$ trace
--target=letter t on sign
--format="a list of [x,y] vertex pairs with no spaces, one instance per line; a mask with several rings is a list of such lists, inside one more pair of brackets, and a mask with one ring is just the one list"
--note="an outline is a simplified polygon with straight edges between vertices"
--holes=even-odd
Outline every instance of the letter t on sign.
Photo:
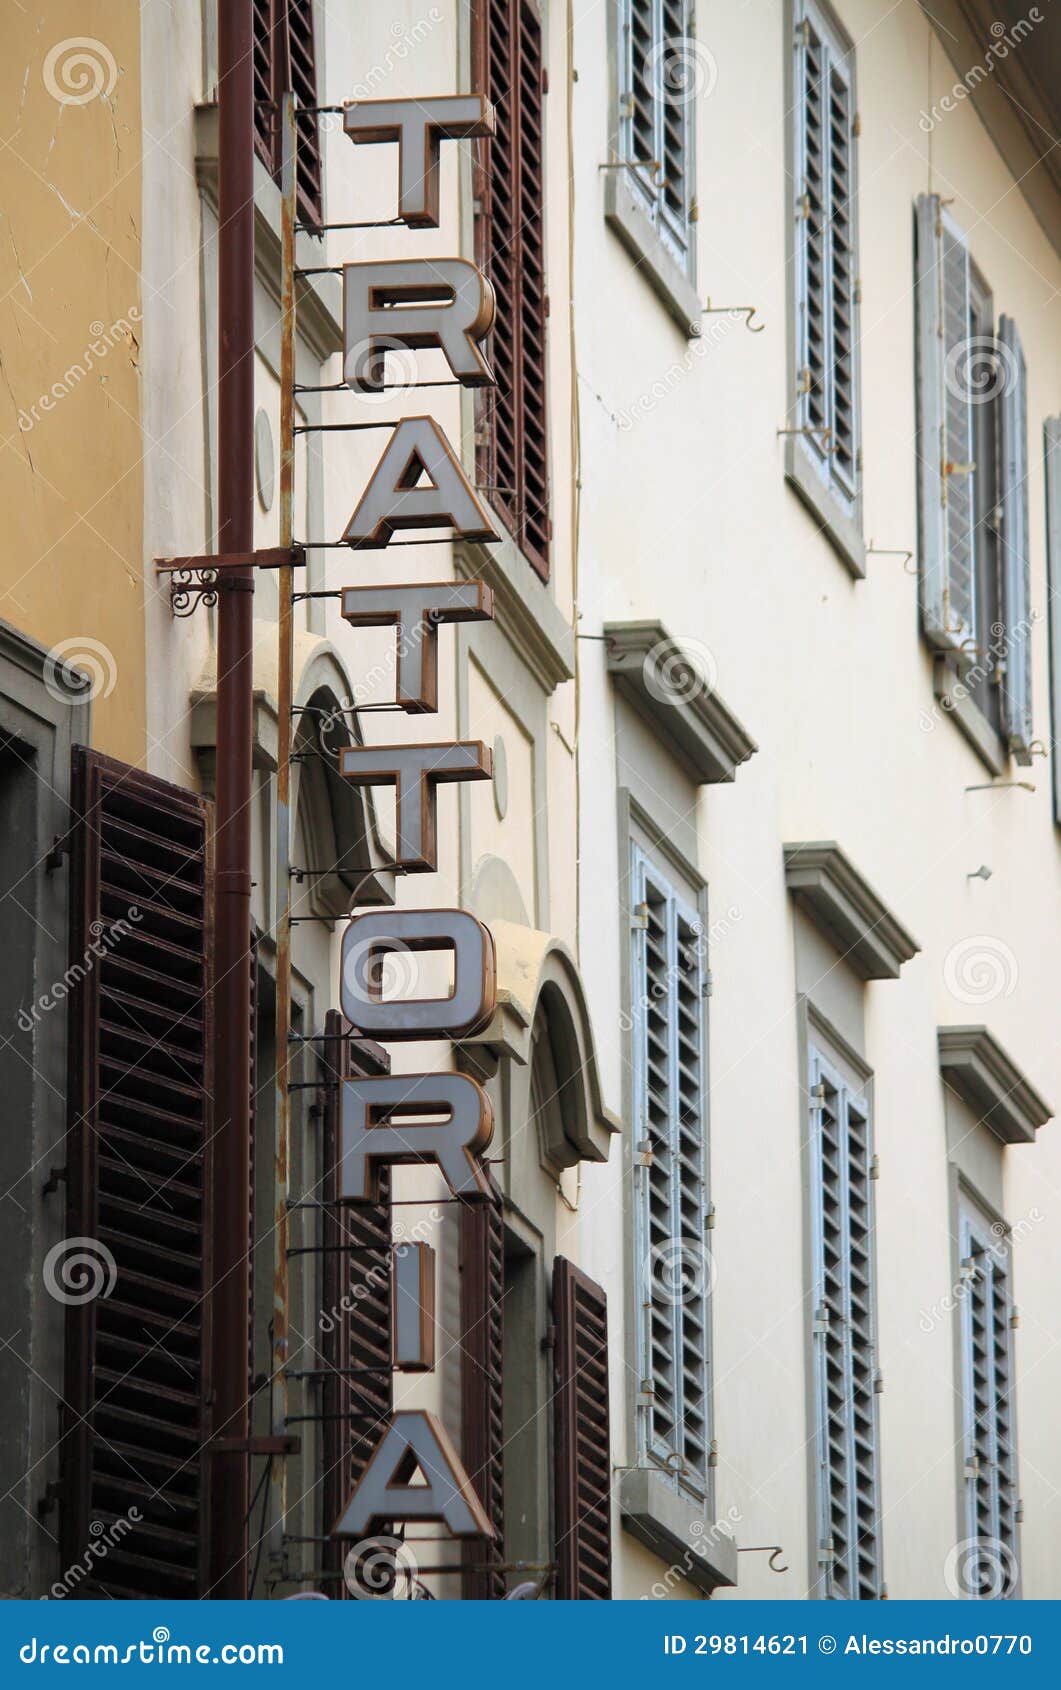
[[442,141],[494,136],[496,125],[495,112],[483,95],[431,96],[422,100],[384,100],[352,102],[345,107],[344,129],[354,144],[397,142],[399,147],[399,215],[408,227],[439,227],[439,166]]
[[345,588],[342,600],[342,617],[355,626],[394,626],[396,630],[397,664],[396,703],[407,712],[436,712],[438,705],[437,661],[438,641],[437,631],[440,624],[491,619],[494,598],[490,589],[478,581],[454,583],[431,583],[420,586],[376,586]]
[[355,746],[342,748],[340,771],[342,776],[359,785],[393,785],[396,790],[396,841],[394,866],[405,872],[434,872],[437,867],[437,787],[439,783],[493,778],[491,754],[480,741],[422,745]]

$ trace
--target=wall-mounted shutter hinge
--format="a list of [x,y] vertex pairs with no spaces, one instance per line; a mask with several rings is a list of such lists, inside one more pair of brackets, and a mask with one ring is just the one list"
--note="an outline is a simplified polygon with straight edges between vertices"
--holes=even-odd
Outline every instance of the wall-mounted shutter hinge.
[[714,1230],[716,1226],[716,1206],[714,1202],[710,1202],[706,1208],[704,1224],[706,1230]]
[[705,969],[703,973],[701,987],[701,995],[704,999],[713,996],[713,976],[710,969]]
[[719,1459],[717,1439],[712,1439],[710,1445],[707,1464],[709,1468],[717,1468]]
[[1010,1314],[1009,1325],[1010,1329],[1017,1329],[1020,1325],[1020,1313],[1018,1308],[1013,1307]]
[[548,94],[549,90],[549,82],[548,69],[543,66],[541,74],[541,91],[543,96]]
[[852,122],[852,135],[857,138],[861,136],[862,130],[861,117],[860,113],[855,112]]
[[698,200],[695,198],[691,201],[689,213],[689,220],[690,224],[695,224],[699,222],[700,210]]
[[647,902],[641,902],[633,907],[631,914],[631,925],[634,929],[647,930],[649,923],[649,906]]
[[879,1155],[874,1154],[871,1160],[869,1171],[869,1178],[872,1180],[878,1180],[880,1176],[880,1160]]
[[556,1329],[555,1325],[549,1325],[541,1338],[540,1345],[542,1351],[547,1352],[555,1349],[556,1343]]
[[873,1385],[874,1394],[881,1394],[884,1390],[884,1385],[883,1374],[879,1370],[874,1374]]

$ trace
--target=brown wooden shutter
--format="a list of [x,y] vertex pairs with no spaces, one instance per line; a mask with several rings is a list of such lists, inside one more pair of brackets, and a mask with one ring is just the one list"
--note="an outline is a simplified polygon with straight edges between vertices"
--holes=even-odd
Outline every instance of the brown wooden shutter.
[[[341,1044],[339,1036],[351,1030],[338,1011],[327,1014],[321,1059],[325,1219],[323,1229],[323,1332],[318,1343],[324,1360],[322,1475],[324,1531],[330,1530],[362,1472],[393,1408],[390,1168],[379,1170],[380,1203],[333,1207],[337,1191],[340,1150],[340,1081],[345,1076],[388,1072],[389,1060],[381,1048],[357,1039]],[[341,1575],[347,1545],[338,1541],[324,1557],[328,1571]],[[345,1598],[351,1594],[340,1577],[328,1585],[328,1595]]]
[[[257,153],[275,180],[279,178],[281,155],[278,103],[283,92],[294,92],[298,108],[314,108],[318,103],[313,8],[313,0],[253,0],[255,135]],[[314,227],[322,222],[322,165],[319,120],[315,113],[296,118],[298,134],[298,217],[305,223]]]
[[473,16],[474,85],[492,100],[498,116],[494,140],[478,142],[476,178],[477,258],[496,291],[497,314],[488,352],[498,384],[482,391],[478,424],[477,475],[504,522],[538,572],[546,579],[549,571],[548,450],[546,427],[546,290],[543,206],[543,72],[541,20],[536,0],[475,0]]
[[553,1311],[556,1330],[554,1415],[556,1556],[558,1567],[556,1594],[559,1599],[611,1599],[611,1466],[609,1428],[607,1313],[605,1292],[564,1257],[557,1257],[554,1264]]
[[205,1593],[208,1559],[205,1498],[209,1343],[205,1256],[210,1235],[211,1039],[210,1013],[211,907],[210,805],[205,799],[81,747],[74,747],[71,803],[71,952],[69,1018],[68,1237],[97,1259],[106,1281],[95,1300],[68,1304],[61,1465],[61,1524],[63,1565],[82,1564],[90,1544],[108,1546],[76,1587],[79,1597],[195,1597]]
[[463,1595],[466,1600],[502,1599],[506,1593],[505,1574],[491,1566],[504,1561],[504,1461],[503,1378],[504,1226],[500,1198],[494,1203],[464,1203],[460,1213],[462,1459],[477,1494],[495,1530],[495,1538],[471,1540],[464,1549]]

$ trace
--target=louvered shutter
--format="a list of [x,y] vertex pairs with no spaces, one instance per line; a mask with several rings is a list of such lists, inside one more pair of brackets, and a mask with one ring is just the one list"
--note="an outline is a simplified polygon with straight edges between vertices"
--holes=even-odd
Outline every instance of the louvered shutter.
[[491,1203],[464,1203],[460,1211],[462,1460],[495,1533],[493,1540],[473,1539],[465,1546],[463,1586],[465,1600],[503,1599],[506,1592],[505,1574],[492,1566],[504,1561],[504,1458],[503,1379],[504,1226],[500,1199]]
[[[71,954],[69,1020],[68,1234],[101,1266],[103,1290],[94,1300],[68,1303],[61,1466],[63,1564],[80,1563],[97,1536],[111,1544],[76,1593],[103,1598],[194,1597],[206,1594],[206,1464],[209,1338],[203,1262],[210,1232],[211,1049],[211,878],[210,805],[200,797],[82,747],[74,747],[71,803]],[[141,1521],[124,1530],[134,1507]]]
[[546,301],[543,164],[544,129],[542,33],[537,0],[475,0],[473,47],[476,86],[492,101],[498,117],[495,138],[478,143],[476,257],[493,285],[497,310],[488,350],[497,387],[482,390],[479,400],[477,474],[501,518],[539,574],[548,577],[550,526],[548,511],[548,444],[546,428]]
[[1053,775],[1054,819],[1061,825],[1061,415],[1046,419],[1044,428],[1045,472],[1047,512],[1047,552],[1051,696],[1051,724]]
[[611,1456],[610,1451],[607,1310],[605,1292],[563,1257],[555,1260],[553,1278],[553,1314],[555,1327],[554,1378],[554,1423],[557,1595],[559,1599],[611,1599]]
[[278,114],[274,102],[274,62],[276,53],[277,9],[282,0],[252,0],[254,129],[255,149],[268,171],[274,174],[278,166],[277,131]]
[[[319,119],[312,111],[318,102],[313,0],[287,0],[286,79],[281,92],[289,90],[295,94],[296,110],[307,114],[296,117],[297,145],[297,185],[298,215],[304,223],[314,227],[322,223],[322,162]],[[277,169],[280,163],[278,148]]]
[[[256,151],[270,173],[278,181],[281,164],[281,140],[279,124],[279,103],[283,92],[294,92],[297,109],[314,108],[318,104],[313,0],[252,0]],[[312,227],[322,221],[322,165],[319,119],[309,111],[297,117],[298,217]]]
[[794,114],[797,208],[796,286],[797,290],[797,361],[803,446],[821,477],[850,516],[855,513],[859,482],[857,300],[855,217],[855,121],[851,57],[815,9],[807,9],[797,34]]
[[663,1468],[699,1497],[706,1496],[710,1431],[708,1300],[711,1264],[707,1247],[705,965],[702,924],[695,910],[688,906],[638,847],[633,846],[632,881],[636,919],[632,965],[634,1077],[636,1103],[635,1214],[639,1317],[640,1454]]
[[972,327],[968,254],[964,237],[935,195],[921,195],[916,205],[916,273],[919,547],[922,623],[927,638],[940,649],[959,649],[975,640],[975,520],[972,475],[974,460],[972,407],[964,370]]
[[[323,1363],[322,1514],[327,1532],[347,1502],[390,1415],[393,1405],[390,1168],[379,1168],[379,1203],[336,1205],[341,1150],[340,1085],[344,1077],[389,1071],[389,1061],[381,1050],[373,1056],[365,1041],[342,1039],[351,1030],[338,1011],[326,1014],[320,1061],[324,1207],[322,1295],[323,1327],[318,1343]],[[340,1542],[330,1547],[324,1561],[329,1571],[339,1575],[348,1545]],[[336,1578],[327,1593],[344,1599],[352,1594],[343,1580]]]
[[1030,551],[1027,478],[1028,474],[1026,371],[1019,331],[1011,318],[1002,315],[999,324],[1001,387],[1000,393],[1001,535],[1001,571],[1006,647],[1005,667],[1002,679],[1003,724],[1010,749],[1018,763],[1030,765],[1032,758]]
[[822,1594],[836,1599],[874,1599],[880,1596],[879,1492],[875,1354],[875,1302],[870,1124],[866,1100],[855,1097],[818,1053],[810,1052],[812,1192],[814,1267],[813,1306],[820,1586]]
[[976,1545],[975,1555],[960,1562],[965,1594],[980,1598],[1011,1597],[1018,1593],[1017,1487],[1011,1332],[1012,1306],[1009,1281],[1008,1248],[996,1228],[986,1226],[980,1216],[964,1209],[960,1229],[964,1281],[961,1307],[967,1532]]

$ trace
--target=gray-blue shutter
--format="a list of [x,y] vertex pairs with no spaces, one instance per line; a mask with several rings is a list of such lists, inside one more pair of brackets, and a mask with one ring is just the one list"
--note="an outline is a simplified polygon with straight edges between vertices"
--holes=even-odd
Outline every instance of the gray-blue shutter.
[[1061,825],[1061,416],[1054,416],[1045,420],[1044,436],[1047,524],[1047,565],[1051,690],[1051,735],[1053,743],[1053,792],[1055,821]]
[[987,1599],[1019,1596],[1018,1490],[1015,1433],[1014,1376],[1011,1331],[1013,1314],[1009,1268],[1009,1245],[993,1224],[990,1228],[979,1214],[963,1206],[959,1231],[963,1273],[961,1310],[962,1370],[966,1536],[976,1549],[959,1563],[964,1595]]
[[871,1127],[868,1100],[854,1095],[816,1049],[808,1052],[811,1114],[814,1370],[818,1483],[819,1595],[834,1599],[876,1599],[881,1593],[879,1470],[876,1389],[876,1305]]
[[916,202],[916,254],[915,265],[918,444],[919,564],[923,632],[932,644],[942,649],[970,650],[975,631],[974,519],[970,470],[972,460],[972,410],[950,356],[969,338],[970,307],[968,254],[963,235],[935,195],[921,195]]
[[1003,724],[1011,751],[1018,763],[1029,765],[1032,759],[1031,630],[1028,493],[1026,369],[1019,333],[1013,320],[1003,314],[999,324],[1000,359],[1003,380],[1000,401],[1001,439],[1001,572],[1007,652],[1002,689]]
[[707,1208],[705,981],[704,937],[700,918],[636,845],[632,846],[631,891],[639,922],[634,928],[631,1002],[635,1097],[635,1269],[638,1279],[639,1458],[655,1462],[698,1497],[707,1494],[710,1449],[709,1312],[709,1254],[705,1231]]
[[794,141],[794,175],[797,206],[795,269],[796,305],[796,354],[800,396],[797,418],[805,433],[799,443],[824,484],[830,488],[850,516],[857,518],[860,452],[859,431],[855,146],[853,57],[825,16],[810,4],[803,6],[795,40]]

